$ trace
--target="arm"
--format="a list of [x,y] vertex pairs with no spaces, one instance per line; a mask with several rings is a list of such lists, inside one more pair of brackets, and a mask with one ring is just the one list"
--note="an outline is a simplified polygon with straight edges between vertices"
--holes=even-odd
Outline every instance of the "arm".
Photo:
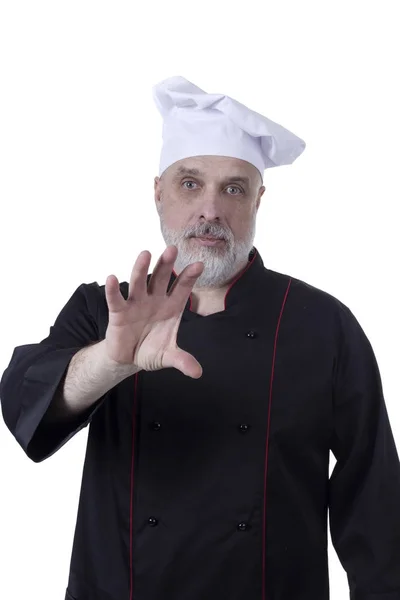
[[[93,360],[101,347],[98,325],[99,304],[103,302],[102,292],[96,281],[90,284],[82,284],[76,289],[51,326],[48,337],[37,343],[22,345],[15,348],[8,366],[3,373],[0,383],[0,398],[3,417],[6,425],[27,456],[35,462],[39,462],[49,457],[57,451],[74,435],[89,424],[108,396],[106,380],[102,379],[92,386],[87,381],[94,369],[101,370],[104,362]],[[86,365],[83,372],[82,386],[73,383],[79,368],[79,363]],[[106,378],[110,386],[115,385],[122,373]],[[82,401],[81,410],[78,409],[79,397]],[[84,354],[87,359],[83,362]]]
[[87,410],[113,387],[127,377],[137,373],[140,369],[130,365],[121,365],[108,357],[105,348],[105,340],[88,346],[80,350],[72,357],[65,375],[62,379],[50,406],[44,418],[44,424],[48,424],[73,417]]
[[331,449],[337,460],[329,482],[329,515],[332,543],[347,574],[351,600],[400,600],[400,463],[384,399],[379,368],[371,345],[360,325],[349,309],[340,302],[338,328],[339,338],[335,369],[333,396],[333,426]]

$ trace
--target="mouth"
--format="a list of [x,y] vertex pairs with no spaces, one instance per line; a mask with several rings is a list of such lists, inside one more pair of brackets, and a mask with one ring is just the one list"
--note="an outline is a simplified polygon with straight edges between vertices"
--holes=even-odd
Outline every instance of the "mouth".
[[208,236],[204,237],[200,236],[193,236],[193,239],[195,239],[197,243],[202,244],[200,245],[211,246],[221,245],[226,241],[222,238],[217,238]]

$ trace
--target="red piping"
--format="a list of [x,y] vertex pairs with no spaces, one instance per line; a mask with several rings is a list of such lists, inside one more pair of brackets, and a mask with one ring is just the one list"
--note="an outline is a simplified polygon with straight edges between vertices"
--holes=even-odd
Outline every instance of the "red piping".
[[227,297],[234,284],[239,280],[250,267],[253,263],[257,254],[257,252],[255,252],[253,257],[251,261],[248,261],[247,265],[246,266],[237,276],[231,283],[225,295],[224,302],[225,309],[226,309],[226,305]]
[[136,411],[135,406],[135,401],[137,397],[138,373],[136,373],[135,378],[134,399],[132,411],[133,411],[132,428],[132,448],[131,471],[131,477],[130,500],[130,600],[134,599],[133,598],[133,500],[134,478],[134,458],[135,436]]
[[269,441],[270,419],[270,415],[272,400],[272,388],[276,350],[276,346],[279,328],[282,315],[292,280],[290,278],[283,302],[276,330],[272,365],[269,400],[268,421],[266,444],[265,472],[264,477],[264,502],[263,525],[263,535],[262,558],[262,599],[266,600],[265,568],[266,566],[266,508],[267,500],[266,489],[267,479],[268,457]]

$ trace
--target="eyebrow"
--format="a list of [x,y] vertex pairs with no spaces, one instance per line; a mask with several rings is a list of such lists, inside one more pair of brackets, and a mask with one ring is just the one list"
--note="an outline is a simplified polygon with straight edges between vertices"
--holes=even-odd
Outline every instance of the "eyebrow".
[[[178,169],[173,179],[174,181],[183,176],[188,175],[201,177],[205,177],[205,173],[201,172],[198,168],[190,168],[181,166]],[[235,175],[226,177],[222,181],[223,183],[228,182],[240,182],[246,185],[250,186],[250,181],[248,177],[239,175]]]

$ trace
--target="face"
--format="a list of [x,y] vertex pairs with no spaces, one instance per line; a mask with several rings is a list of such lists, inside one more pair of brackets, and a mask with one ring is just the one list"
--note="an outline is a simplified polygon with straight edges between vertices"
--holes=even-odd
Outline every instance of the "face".
[[[205,288],[216,288],[228,284],[241,268],[245,268],[255,235],[256,215],[264,189],[260,173],[252,164],[236,158],[213,156],[189,157],[176,162],[164,172],[161,179],[155,177],[155,201],[160,220],[161,229],[166,245],[176,245],[178,253],[174,269],[178,274],[188,265],[198,261],[204,262],[204,270],[197,280],[194,289]],[[222,239],[215,245],[202,245],[199,240],[200,236],[211,236]]]

